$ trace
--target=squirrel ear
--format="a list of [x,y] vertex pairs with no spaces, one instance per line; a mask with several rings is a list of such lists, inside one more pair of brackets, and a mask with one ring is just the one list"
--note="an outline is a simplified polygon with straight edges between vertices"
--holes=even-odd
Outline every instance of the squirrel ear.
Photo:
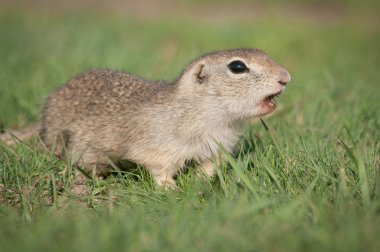
[[195,76],[198,83],[201,84],[205,82],[207,78],[207,76],[205,72],[205,65],[203,64],[197,64],[199,65],[195,66]]

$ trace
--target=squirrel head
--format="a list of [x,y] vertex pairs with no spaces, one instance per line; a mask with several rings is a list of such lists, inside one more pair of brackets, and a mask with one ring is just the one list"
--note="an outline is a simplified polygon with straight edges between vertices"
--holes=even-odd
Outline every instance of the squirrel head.
[[280,94],[285,88],[290,79],[290,75],[288,71],[275,62],[263,52],[257,49],[232,49],[234,50],[221,51],[210,53],[202,56],[190,64],[185,70],[177,82],[180,89],[188,93],[192,93],[201,99],[206,99],[209,104],[214,104],[218,106],[235,119],[243,119],[261,116],[272,112],[277,107],[274,98]]

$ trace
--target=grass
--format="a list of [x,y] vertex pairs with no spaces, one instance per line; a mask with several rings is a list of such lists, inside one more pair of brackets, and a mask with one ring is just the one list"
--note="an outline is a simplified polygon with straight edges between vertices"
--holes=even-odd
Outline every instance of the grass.
[[119,172],[103,181],[95,179],[87,182],[91,193],[87,196],[75,196],[71,192],[74,168],[46,153],[42,153],[29,143],[10,148],[0,144],[0,237],[1,251],[121,251],[253,251],[376,251],[380,246],[380,173],[380,120],[379,87],[380,44],[379,19],[367,20],[368,9],[353,10],[342,18],[329,23],[303,21],[296,17],[280,17],[262,18],[253,22],[228,21],[208,22],[170,16],[154,20],[121,17],[98,12],[75,12],[53,11],[49,12],[15,9],[0,11],[0,54],[2,61],[0,76],[0,124],[6,128],[18,128],[40,119],[39,112],[47,94],[72,76],[88,68],[99,67],[124,70],[147,78],[174,80],[190,60],[207,51],[238,47],[260,47],[289,70],[293,79],[279,101],[283,109],[273,117],[247,127],[237,153],[227,156],[227,162],[220,166],[214,179],[208,182],[197,179],[191,168],[177,177],[180,192],[156,190],[148,173],[141,168],[126,172]]

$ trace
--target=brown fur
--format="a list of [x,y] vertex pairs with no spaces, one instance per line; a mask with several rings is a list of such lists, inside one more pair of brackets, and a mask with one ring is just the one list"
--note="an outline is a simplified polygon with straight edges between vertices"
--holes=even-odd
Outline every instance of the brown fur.
[[[218,157],[218,145],[223,145],[226,150],[231,151],[238,140],[241,125],[250,119],[273,111],[262,105],[263,99],[269,95],[279,92],[285,87],[278,82],[287,82],[291,79],[287,71],[277,64],[261,51],[254,49],[237,49],[206,54],[186,67],[179,79],[173,83],[149,81],[121,72],[109,70],[91,70],[76,77],[50,95],[46,101],[42,119],[41,138],[49,149],[54,147],[57,153],[66,159],[71,158],[91,172],[95,167],[99,175],[109,172],[109,161],[128,160],[145,166],[154,178],[158,185],[175,186],[173,176],[189,161],[195,161],[201,164],[200,171],[209,176],[213,176],[214,168],[210,160],[214,156]],[[228,63],[236,59],[244,61],[250,69],[249,73],[234,75],[227,67]]]

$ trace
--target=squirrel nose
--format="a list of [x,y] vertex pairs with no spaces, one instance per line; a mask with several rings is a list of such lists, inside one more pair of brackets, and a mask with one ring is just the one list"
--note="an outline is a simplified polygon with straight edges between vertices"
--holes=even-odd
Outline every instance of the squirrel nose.
[[291,79],[289,72],[287,70],[283,69],[282,71],[281,69],[279,76],[278,83],[284,86],[288,83]]

